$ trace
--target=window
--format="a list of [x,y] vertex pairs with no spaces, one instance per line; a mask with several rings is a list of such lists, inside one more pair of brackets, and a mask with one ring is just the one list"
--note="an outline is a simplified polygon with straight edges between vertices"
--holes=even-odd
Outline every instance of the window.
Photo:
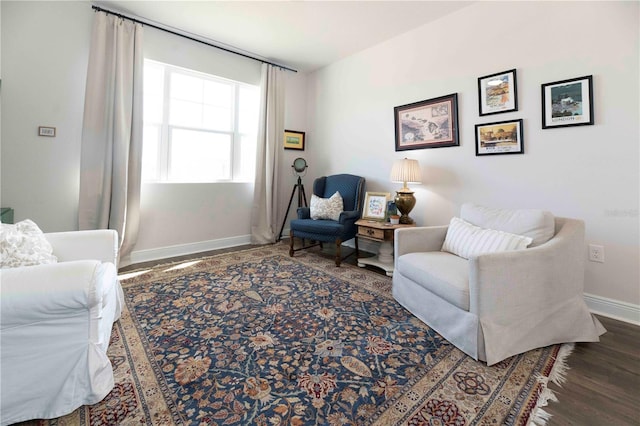
[[145,182],[195,182],[252,181],[254,176],[259,102],[259,88],[254,86],[150,60],[144,60],[144,116],[142,177]]

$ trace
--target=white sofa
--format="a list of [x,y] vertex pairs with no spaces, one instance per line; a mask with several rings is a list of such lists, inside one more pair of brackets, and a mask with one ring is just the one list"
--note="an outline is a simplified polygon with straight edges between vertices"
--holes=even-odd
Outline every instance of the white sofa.
[[393,295],[404,307],[469,356],[492,365],[511,356],[536,348],[558,343],[596,341],[606,330],[587,308],[583,294],[585,251],[585,226],[581,220],[556,217],[544,211],[491,209],[466,203],[461,210],[461,219],[482,228],[489,228],[532,237],[531,248],[471,256],[468,260],[441,250],[447,234],[448,226],[406,228],[395,230],[395,266],[393,278]]
[[53,253],[58,259],[58,263],[4,269],[0,271],[1,294],[0,307],[0,373],[1,385],[0,424],[5,425],[29,419],[61,417],[86,404],[93,404],[103,399],[114,386],[113,370],[106,353],[114,321],[119,319],[124,300],[121,286],[117,279],[118,238],[116,232],[111,230],[96,230],[43,234],[53,247]]

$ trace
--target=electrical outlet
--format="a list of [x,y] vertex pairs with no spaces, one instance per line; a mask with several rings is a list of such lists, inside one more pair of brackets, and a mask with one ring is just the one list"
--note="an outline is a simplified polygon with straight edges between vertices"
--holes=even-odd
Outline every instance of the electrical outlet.
[[600,245],[589,244],[589,260],[593,262],[595,262],[604,263],[605,256],[604,255],[604,247]]

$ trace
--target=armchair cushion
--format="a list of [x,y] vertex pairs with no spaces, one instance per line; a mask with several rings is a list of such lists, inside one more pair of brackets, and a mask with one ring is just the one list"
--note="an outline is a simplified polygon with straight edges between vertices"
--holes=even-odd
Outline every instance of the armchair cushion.
[[0,224],[0,246],[1,268],[12,268],[44,264],[57,263],[57,258],[53,254],[53,248],[37,225],[32,221],[27,219],[15,224]]
[[330,198],[322,198],[314,194],[312,195],[310,203],[310,217],[315,220],[322,219],[328,219],[338,221],[341,213],[343,210],[343,198],[337,190]]
[[333,241],[344,233],[345,226],[339,222],[325,219],[313,220],[307,219],[309,220],[298,220],[296,223],[296,235],[307,234],[313,234],[320,241],[327,241],[325,242]]
[[449,252],[466,259],[483,254],[488,253],[525,249],[532,242],[532,238],[497,230],[480,228],[465,221],[459,218],[455,217],[451,219],[444,243],[442,247],[442,251]]
[[398,266],[406,277],[422,287],[461,309],[468,311],[470,307],[468,261],[458,256],[449,253],[433,251],[435,252],[419,252],[409,253],[398,258]]

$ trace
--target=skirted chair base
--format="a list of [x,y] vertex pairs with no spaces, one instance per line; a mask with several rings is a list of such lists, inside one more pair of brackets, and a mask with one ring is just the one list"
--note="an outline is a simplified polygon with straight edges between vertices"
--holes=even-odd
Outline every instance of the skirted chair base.
[[[468,259],[442,249],[452,226],[436,226],[396,229],[394,244],[395,259],[392,289],[393,297],[410,312],[454,345],[474,359],[493,365],[511,356],[548,345],[570,342],[596,342],[606,330],[590,312],[584,300],[584,254],[585,226],[582,220],[554,217],[551,213],[532,209],[519,210],[493,209],[467,203],[462,206],[460,218],[482,229],[493,229],[530,238],[531,248],[490,252],[471,255]],[[466,246],[473,244],[474,237],[468,232],[461,238],[459,234],[449,241],[463,241]]]

